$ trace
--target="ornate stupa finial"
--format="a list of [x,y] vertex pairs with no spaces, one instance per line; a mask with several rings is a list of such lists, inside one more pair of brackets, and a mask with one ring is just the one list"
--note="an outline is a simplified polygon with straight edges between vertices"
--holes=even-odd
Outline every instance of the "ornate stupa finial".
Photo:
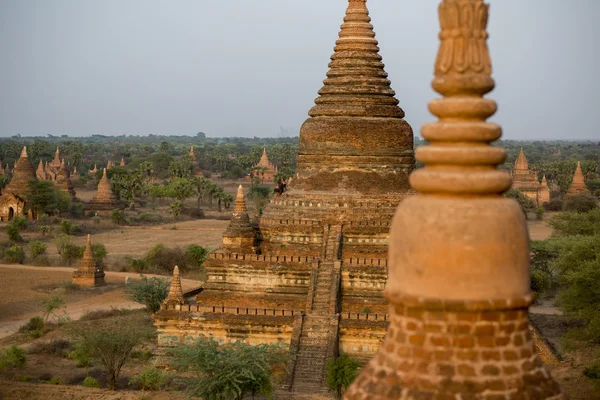
[[[300,132],[298,159],[298,172],[294,189],[309,190],[334,197],[343,191],[346,196],[379,194],[408,190],[408,174],[414,167],[413,136],[411,127],[403,118],[405,114],[399,106],[384,66],[365,0],[350,0],[348,5],[324,84]],[[330,175],[328,179],[322,179],[324,174]]]
[[546,175],[544,174],[542,179],[541,186],[544,187],[548,187]]
[[25,146],[23,146],[20,156],[22,158],[28,158],[27,149],[27,147]]
[[184,300],[180,275],[178,266],[175,266],[173,270],[173,277],[171,281],[170,286],[169,292],[163,304],[168,306],[181,305],[185,304],[185,298]]
[[403,200],[392,223],[389,251],[389,275],[384,293],[390,304],[390,323],[386,337],[378,353],[346,393],[345,399],[411,399],[508,398],[563,399],[561,389],[552,379],[535,352],[529,329],[528,308],[533,300],[529,278],[529,236],[523,215],[516,201],[500,196],[511,187],[511,177],[497,168],[506,158],[504,149],[489,145],[502,136],[500,126],[485,121],[496,112],[496,102],[482,97],[494,88],[486,31],[489,7],[483,0],[443,0],[439,8],[441,31],[433,88],[444,97],[430,102],[429,109],[439,120],[422,128],[422,136],[431,144],[417,149],[416,158],[426,165],[412,174],[410,182],[419,195]]

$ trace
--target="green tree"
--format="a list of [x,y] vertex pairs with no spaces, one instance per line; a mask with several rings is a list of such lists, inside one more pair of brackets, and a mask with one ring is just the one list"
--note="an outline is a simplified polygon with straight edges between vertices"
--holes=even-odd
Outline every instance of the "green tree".
[[286,349],[279,345],[267,345],[263,344],[254,346],[238,341],[224,344],[220,344],[213,339],[199,338],[192,344],[181,345],[170,352],[175,356],[177,368],[183,371],[189,371],[197,375],[191,382],[190,394],[208,400],[240,400],[249,395],[257,395],[270,396],[274,387],[271,381],[274,368],[282,368],[287,360]]
[[169,183],[168,187],[168,191],[172,193],[172,197],[177,199],[182,203],[188,198],[193,196],[195,193],[194,181],[190,179],[186,178],[175,178]]
[[347,389],[353,382],[360,367],[359,362],[347,355],[342,355],[340,356],[329,360],[326,366],[327,375],[326,378],[328,387],[332,390],[339,394]]
[[131,300],[144,305],[150,312],[154,313],[158,311],[164,299],[167,297],[169,285],[169,280],[154,277],[149,279],[143,275],[141,281],[130,284],[126,289],[125,292]]
[[566,197],[563,204],[563,211],[572,211],[576,212],[585,213],[594,209],[598,209],[598,203],[595,198],[588,194],[582,194],[578,195],[571,195]]
[[145,327],[135,324],[131,324],[123,320],[116,320],[109,324],[96,321],[74,325],[71,328],[71,334],[80,344],[89,348],[93,357],[98,360],[104,368],[108,378],[109,389],[115,390],[117,381],[122,368],[130,357],[132,350],[150,335],[150,331]]
[[44,321],[43,329],[46,330],[48,321],[51,316],[55,316],[56,311],[60,309],[66,309],[65,301],[63,297],[64,291],[60,290],[53,293],[46,298],[41,301],[43,308],[42,315],[43,323]]
[[185,159],[175,160],[170,164],[168,169],[169,173],[169,177],[172,179],[183,178],[189,178],[192,176],[194,167],[193,163],[189,159]]

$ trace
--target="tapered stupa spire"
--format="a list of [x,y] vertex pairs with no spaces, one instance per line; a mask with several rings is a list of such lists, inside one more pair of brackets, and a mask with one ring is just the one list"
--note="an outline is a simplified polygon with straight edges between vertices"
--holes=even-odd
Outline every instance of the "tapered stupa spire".
[[36,172],[36,175],[38,179],[42,180],[47,179],[45,168],[44,164],[42,159],[40,159]]
[[390,303],[390,323],[387,335],[378,353],[345,394],[346,400],[423,399],[562,399],[560,387],[554,382],[535,353],[529,326],[527,310],[533,299],[529,278],[529,239],[522,211],[516,202],[500,195],[511,187],[511,177],[497,168],[506,158],[504,149],[489,144],[501,137],[501,127],[485,121],[496,112],[496,102],[482,97],[494,88],[487,42],[488,5],[481,0],[443,0],[440,6],[441,44],[436,64],[433,88],[444,97],[430,103],[430,111],[439,118],[438,122],[423,126],[422,135],[431,144],[417,149],[417,159],[426,165],[411,175],[411,185],[419,194],[401,202],[392,223],[389,251],[389,272],[385,294]]
[[108,210],[118,208],[122,208],[123,204],[119,200],[112,190],[110,181],[108,177],[106,167],[103,170],[103,176],[99,182],[97,191],[95,195],[92,200],[88,204],[88,208],[95,210]]
[[[387,77],[365,0],[350,0],[329,67],[326,79],[313,108],[309,112],[310,118],[302,125],[299,144],[297,189],[320,191],[335,195],[342,190],[350,194],[380,194],[407,190],[408,184],[408,173],[414,168],[412,128],[403,120],[404,112],[400,107]],[[327,179],[323,179],[325,173],[329,175]]]
[[528,172],[529,170],[528,165],[528,161],[524,153],[523,148],[521,148],[520,152],[515,162],[514,169],[515,173],[518,173],[524,171],[524,172]]
[[181,280],[178,266],[175,266],[173,272],[173,276],[171,281],[168,295],[164,302],[164,304],[168,306],[181,305],[185,304],[185,300],[183,294]]
[[59,147],[57,146],[55,153],[54,159],[52,160],[51,164],[54,165],[59,166],[61,163]]
[[247,213],[247,210],[246,206],[244,193],[242,185],[239,185],[235,201],[234,213]]
[[239,185],[235,202],[235,206],[232,215],[231,221],[223,236],[223,247],[230,249],[236,249],[240,251],[254,252],[253,247],[256,240],[256,232],[250,221],[246,206],[244,193],[242,185]]
[[83,257],[78,269],[73,274],[73,283],[85,287],[90,287],[99,286],[104,284],[104,278],[105,274],[103,270],[99,268],[94,258],[92,248],[91,235],[88,234],[86,243],[86,247],[84,251]]
[[28,157],[26,146],[24,146],[21,152],[20,158],[15,163],[12,179],[2,192],[5,193],[11,193],[18,196],[23,197],[28,189],[28,182],[31,180],[37,180],[36,171]]
[[548,187],[546,176],[544,173],[541,184],[542,187]]
[[580,161],[578,161],[576,169],[574,174],[572,183],[569,188],[567,192],[569,194],[573,194],[590,193],[585,184],[585,179],[581,167]]

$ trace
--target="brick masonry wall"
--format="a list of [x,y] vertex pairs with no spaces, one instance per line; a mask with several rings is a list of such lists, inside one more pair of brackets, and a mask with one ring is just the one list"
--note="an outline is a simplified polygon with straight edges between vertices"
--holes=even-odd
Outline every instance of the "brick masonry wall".
[[479,308],[467,303],[450,307],[443,305],[436,307],[402,303],[391,308],[390,328],[383,345],[384,349],[369,364],[357,380],[357,384],[346,393],[345,399],[417,399],[446,400],[457,399],[456,394],[461,393],[461,399],[510,400],[525,399],[557,399],[563,397],[554,397],[560,390],[543,366],[541,360],[535,353],[530,331],[526,305],[515,309],[496,307]]

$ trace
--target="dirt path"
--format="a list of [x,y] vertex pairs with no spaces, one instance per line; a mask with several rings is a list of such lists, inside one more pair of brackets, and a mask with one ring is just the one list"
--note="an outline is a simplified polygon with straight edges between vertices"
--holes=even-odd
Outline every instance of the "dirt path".
[[[74,268],[56,267],[41,267],[17,265],[0,265],[0,272],[3,277],[3,284],[0,290],[0,339],[10,335],[18,331],[19,327],[26,323],[30,318],[41,314],[40,296],[44,293],[40,288],[44,285],[57,287],[62,282],[70,280]],[[124,295],[124,286],[116,287],[117,284],[122,285],[127,275],[136,280],[136,274],[113,272],[106,271],[106,282],[113,285],[113,289],[104,291],[69,294],[65,295],[66,312],[71,319],[75,320],[80,318],[85,312],[115,308],[123,308],[136,309],[144,306],[127,299]],[[199,281],[188,279],[182,279],[183,290],[188,290],[201,286]]]

